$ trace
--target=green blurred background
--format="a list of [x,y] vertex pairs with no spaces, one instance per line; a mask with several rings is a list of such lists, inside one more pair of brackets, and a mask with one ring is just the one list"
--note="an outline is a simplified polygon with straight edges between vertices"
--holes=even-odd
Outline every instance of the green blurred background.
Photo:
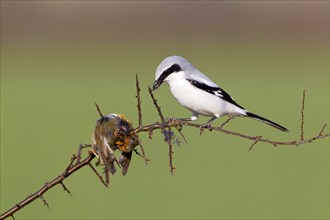
[[[185,57],[233,96],[240,104],[253,112],[269,118],[289,128],[290,133],[283,133],[256,121],[240,118],[229,124],[226,128],[250,135],[257,135],[276,140],[293,140],[299,137],[302,90],[306,90],[305,127],[306,136],[316,135],[324,124],[329,122],[329,1],[202,1],[163,2],[103,1],[1,1],[1,183],[0,204],[2,213],[58,175],[66,168],[72,154],[77,152],[78,143],[89,143],[98,115],[94,106],[96,100],[104,113],[123,113],[137,125],[137,115],[135,93],[135,74],[138,73],[141,82],[143,117],[145,124],[160,120],[147,91],[147,85],[152,85],[156,66],[167,56],[176,54]],[[66,186],[72,191],[72,198],[59,185],[43,195],[50,205],[50,209],[45,208],[39,199],[15,214],[16,219],[168,219],[172,218],[205,219],[329,219],[329,138],[297,147],[293,146],[274,147],[259,142],[251,151],[247,151],[252,142],[215,132],[205,132],[201,137],[197,129],[183,128],[188,143],[174,149],[175,174],[171,176],[168,164],[168,149],[160,132],[154,132],[153,139],[149,140],[147,134],[140,134],[150,163],[147,168],[141,158],[134,156],[128,174],[124,178],[119,172],[113,177],[109,189],[105,188],[89,168],[84,168],[65,181]],[[166,117],[190,117],[190,112],[179,105],[169,92],[168,85],[164,85],[155,93]],[[198,122],[203,123],[208,119],[202,116]],[[213,124],[224,122],[223,118]]]

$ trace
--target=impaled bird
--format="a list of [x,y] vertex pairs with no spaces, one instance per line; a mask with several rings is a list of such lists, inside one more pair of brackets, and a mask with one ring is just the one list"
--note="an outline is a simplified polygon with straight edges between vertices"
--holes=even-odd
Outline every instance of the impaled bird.
[[[98,120],[94,131],[92,135],[92,148],[94,153],[99,159],[101,165],[104,165],[104,171],[106,178],[107,185],[110,181],[110,174],[114,175],[116,171],[115,162],[122,170],[122,174],[126,175],[129,166],[131,161],[132,156],[132,152],[139,143],[137,135],[131,132],[133,128],[131,122],[125,118],[125,116],[121,114],[112,114],[103,116]],[[114,154],[115,149],[121,151],[121,154],[118,160],[116,158]]]

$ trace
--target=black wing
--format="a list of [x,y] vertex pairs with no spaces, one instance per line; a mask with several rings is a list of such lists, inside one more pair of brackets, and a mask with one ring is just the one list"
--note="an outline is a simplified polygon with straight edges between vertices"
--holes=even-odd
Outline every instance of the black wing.
[[226,92],[219,87],[212,87],[208,85],[197,81],[192,79],[186,79],[187,81],[191,83],[191,85],[195,86],[197,88],[214,95],[236,106],[242,109],[244,109],[244,108],[234,101],[232,97]]

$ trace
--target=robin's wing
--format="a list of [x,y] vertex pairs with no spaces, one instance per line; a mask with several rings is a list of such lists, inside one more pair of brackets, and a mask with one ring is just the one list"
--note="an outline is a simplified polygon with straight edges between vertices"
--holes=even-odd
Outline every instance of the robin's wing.
[[125,175],[126,175],[127,172],[131,161],[132,155],[132,151],[128,152],[122,152],[119,158],[118,162],[121,164],[122,168],[122,174]]

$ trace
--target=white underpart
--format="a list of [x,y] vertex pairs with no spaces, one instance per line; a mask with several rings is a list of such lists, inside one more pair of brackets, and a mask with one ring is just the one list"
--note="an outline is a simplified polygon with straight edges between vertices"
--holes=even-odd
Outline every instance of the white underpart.
[[[190,82],[186,80],[186,74],[182,71],[180,71],[169,75],[164,81],[168,83],[170,87],[170,90],[179,103],[188,109],[193,113],[192,120],[196,120],[198,116],[196,115],[199,114],[205,116],[214,116],[218,117],[230,114],[233,115],[245,115],[246,111],[212,94],[193,86]],[[197,75],[205,81],[205,75]],[[214,82],[211,86],[218,86]]]

